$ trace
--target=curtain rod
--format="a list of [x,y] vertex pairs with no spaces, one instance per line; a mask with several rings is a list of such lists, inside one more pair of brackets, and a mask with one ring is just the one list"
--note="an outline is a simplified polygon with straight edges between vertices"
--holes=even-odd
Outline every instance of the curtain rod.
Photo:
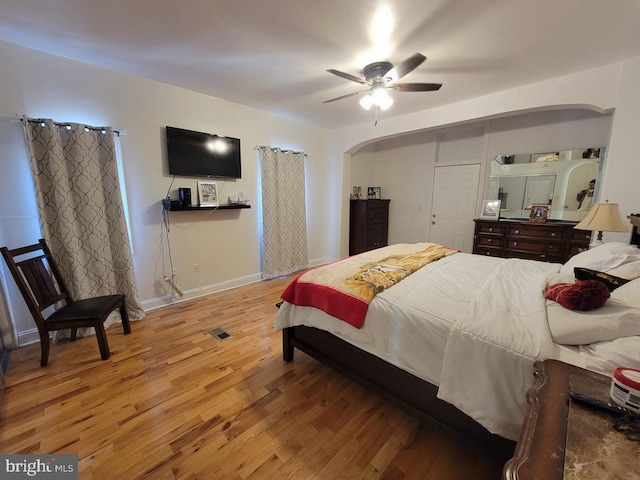
[[272,151],[279,150],[283,152],[284,153],[290,153],[300,155],[304,155],[305,159],[308,155],[302,151],[298,151],[282,149],[279,147],[266,146],[262,145],[256,145],[258,146],[254,146],[254,150],[262,150],[271,149]]
[[[30,123],[41,123],[48,119],[43,118],[39,119],[23,117],[24,118],[19,118],[21,122],[27,121]],[[83,125],[87,129],[95,131],[103,131],[108,127],[98,127],[81,124],[78,125]],[[55,126],[62,127],[70,127],[72,124],[72,122],[61,122],[53,121]],[[120,130],[112,129],[114,134],[121,136],[126,136],[127,134],[126,130]]]

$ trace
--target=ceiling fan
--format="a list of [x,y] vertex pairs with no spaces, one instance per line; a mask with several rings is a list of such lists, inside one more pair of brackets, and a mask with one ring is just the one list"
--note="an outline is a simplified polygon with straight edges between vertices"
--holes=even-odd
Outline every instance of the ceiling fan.
[[326,70],[335,75],[368,87],[367,89],[346,94],[323,102],[328,103],[358,95],[367,95],[359,101],[363,107],[368,110],[373,104],[384,110],[391,105],[392,101],[386,90],[395,90],[401,92],[411,92],[434,91],[439,90],[443,84],[437,83],[398,83],[398,80],[415,69],[427,59],[423,54],[416,53],[396,66],[387,61],[375,62],[365,66],[363,70],[364,78],[359,77],[333,69]]

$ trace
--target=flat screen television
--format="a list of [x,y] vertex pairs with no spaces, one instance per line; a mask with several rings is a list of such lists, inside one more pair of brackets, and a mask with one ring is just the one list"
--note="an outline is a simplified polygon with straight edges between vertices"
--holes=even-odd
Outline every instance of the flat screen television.
[[171,175],[184,176],[230,178],[241,179],[241,159],[240,142],[238,138],[228,137],[193,131],[167,126],[166,131],[167,151],[169,172]]

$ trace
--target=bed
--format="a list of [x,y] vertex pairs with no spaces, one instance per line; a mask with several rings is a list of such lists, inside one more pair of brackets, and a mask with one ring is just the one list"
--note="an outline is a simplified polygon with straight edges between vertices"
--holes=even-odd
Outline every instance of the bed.
[[[608,375],[619,365],[640,368],[640,248],[619,242],[611,242],[572,257],[565,265],[528,260],[496,258],[451,251],[425,260],[414,271],[404,265],[388,265],[389,259],[412,257],[442,246],[427,243],[394,245],[365,253],[305,272],[294,280],[283,293],[283,301],[275,317],[275,329],[282,331],[284,361],[292,361],[296,348],[327,364],[415,414],[432,419],[451,429],[489,456],[505,459],[511,456],[520,431],[526,405],[526,392],[532,382],[532,366],[535,359],[552,358]],[[576,268],[616,279],[623,278],[627,283],[613,290],[603,306],[586,312],[568,309],[544,296],[551,285],[574,284]],[[412,270],[381,287],[370,297],[335,285],[328,273],[337,271],[336,279],[353,270],[362,281],[362,271],[380,270]]]

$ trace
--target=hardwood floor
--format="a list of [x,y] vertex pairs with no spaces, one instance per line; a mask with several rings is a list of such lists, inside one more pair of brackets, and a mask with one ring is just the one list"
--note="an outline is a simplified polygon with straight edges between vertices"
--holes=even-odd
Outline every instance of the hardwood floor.
[[[132,333],[124,337],[121,325],[114,325],[107,330],[112,357],[101,362],[95,337],[52,345],[48,367],[39,367],[39,344],[23,347],[12,354],[5,393],[0,410],[0,453],[75,453],[79,455],[79,479],[89,479],[368,479],[407,480],[498,479],[502,468],[474,454],[437,426],[421,422],[299,351],[289,365],[282,361],[281,334],[273,331],[275,305],[288,278],[262,282],[152,311],[140,322],[132,322]],[[233,336],[221,342],[208,333],[219,326]]]

